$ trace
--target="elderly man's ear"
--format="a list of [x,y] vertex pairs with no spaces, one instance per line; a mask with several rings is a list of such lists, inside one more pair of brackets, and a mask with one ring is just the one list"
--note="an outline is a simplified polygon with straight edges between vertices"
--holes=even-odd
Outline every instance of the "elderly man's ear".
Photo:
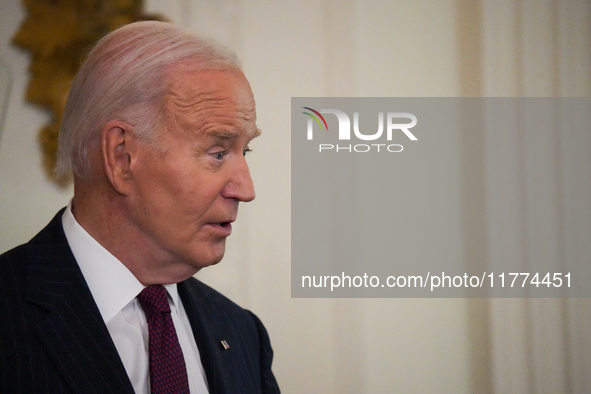
[[138,141],[132,131],[132,126],[124,122],[114,120],[106,123],[102,129],[101,138],[101,148],[102,158],[105,174],[112,186],[118,193],[126,195],[128,194],[132,185],[133,177],[133,167],[136,161],[136,157],[138,146]]

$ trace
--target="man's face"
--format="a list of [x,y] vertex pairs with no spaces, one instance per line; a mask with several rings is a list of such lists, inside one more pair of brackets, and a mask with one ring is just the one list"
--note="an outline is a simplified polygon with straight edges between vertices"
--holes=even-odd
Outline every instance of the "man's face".
[[251,140],[257,135],[255,103],[249,84],[241,72],[208,70],[197,72],[184,71],[172,73],[172,88],[165,99],[167,122],[161,127],[157,137],[164,147],[164,153],[148,144],[141,145],[136,159],[134,177],[134,192],[131,196],[132,220],[140,233],[141,244],[136,246],[151,250],[156,260],[179,267],[197,270],[219,262],[224,254],[226,237],[230,235],[232,228],[231,223],[236,219],[239,201],[252,201],[255,196],[253,184],[244,155]]

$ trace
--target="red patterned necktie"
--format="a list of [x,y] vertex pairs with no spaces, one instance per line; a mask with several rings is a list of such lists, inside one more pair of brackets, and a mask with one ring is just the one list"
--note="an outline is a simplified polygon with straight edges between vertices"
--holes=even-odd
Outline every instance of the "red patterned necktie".
[[168,302],[166,289],[161,285],[153,285],[145,288],[137,297],[140,304],[145,313],[148,322],[149,334],[149,357],[151,390],[151,394],[189,393],[188,378],[184,359],[172,319],[170,307]]

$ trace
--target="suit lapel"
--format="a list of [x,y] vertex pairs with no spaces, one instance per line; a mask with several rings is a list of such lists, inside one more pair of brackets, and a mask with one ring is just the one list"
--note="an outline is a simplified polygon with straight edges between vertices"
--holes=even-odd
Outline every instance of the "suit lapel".
[[200,354],[202,364],[206,373],[208,389],[210,394],[220,394],[232,392],[225,387],[227,380],[222,378],[226,369],[220,356],[221,339],[224,339],[219,327],[214,324],[211,317],[214,311],[215,307],[205,299],[205,294],[200,297],[200,293],[196,289],[189,281],[178,283],[178,291],[184,306],[191,325]]
[[39,339],[60,372],[73,391],[79,393],[133,393],[133,389],[110,335],[87,285],[67,243],[61,224],[62,209],[42,232],[29,242],[27,252],[28,257],[26,299],[47,311],[46,317],[40,319],[35,331]]

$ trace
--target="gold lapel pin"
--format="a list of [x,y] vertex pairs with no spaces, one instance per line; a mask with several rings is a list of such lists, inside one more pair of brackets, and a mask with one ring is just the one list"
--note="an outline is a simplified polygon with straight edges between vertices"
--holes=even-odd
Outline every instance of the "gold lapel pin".
[[230,348],[230,347],[227,341],[226,340],[222,340],[221,343],[224,349],[227,350]]

